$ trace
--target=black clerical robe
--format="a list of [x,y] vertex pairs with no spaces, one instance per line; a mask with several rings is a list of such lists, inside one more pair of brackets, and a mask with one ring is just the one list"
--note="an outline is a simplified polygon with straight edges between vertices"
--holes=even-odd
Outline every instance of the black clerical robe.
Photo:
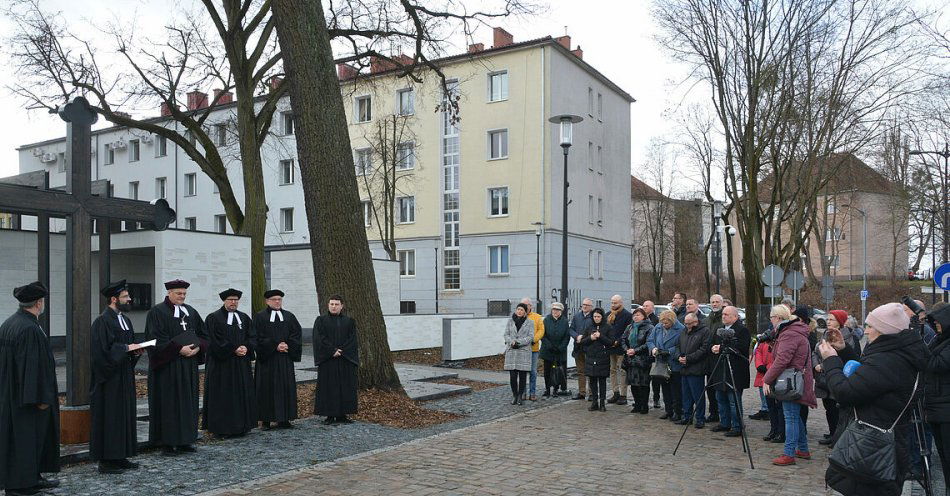
[[[8,318],[0,327],[0,488],[11,489],[21,489],[36,486],[40,472],[57,472],[60,468],[58,391],[55,370],[55,361],[47,338],[34,315],[21,309]],[[50,405],[44,410],[37,408],[39,404]]]
[[[148,339],[157,339],[156,346],[148,348],[149,358],[148,396],[149,412],[149,441],[156,446],[179,446],[193,444],[197,439],[198,420],[199,364],[204,361],[208,343],[203,321],[197,311],[189,305],[180,305],[188,312],[187,316],[179,308],[179,316],[175,317],[175,307],[167,299],[149,310],[146,321],[146,334]],[[173,341],[175,337],[188,331],[194,332],[199,337],[200,353],[188,358],[179,355],[183,346]]]
[[90,401],[91,417],[90,457],[94,460],[121,460],[135,455],[137,451],[136,404],[134,376],[134,368],[139,359],[137,355],[128,351],[128,345],[134,342],[133,325],[127,316],[119,314],[109,306],[99,315],[93,323],[91,330],[91,353],[92,381]]
[[[250,317],[241,311],[229,312],[223,307],[206,317],[205,324],[209,339],[209,352],[205,372],[205,382],[202,427],[215,434],[228,436],[245,434],[257,425],[257,402],[251,366],[256,346],[256,336]],[[249,352],[244,356],[239,356],[234,352],[241,346],[245,346]]]
[[[314,411],[316,415],[338,417],[357,412],[357,368],[359,364],[358,341],[355,320],[345,315],[331,315],[319,316],[315,321],[313,334],[315,364],[318,368],[318,377]],[[333,356],[338,349],[343,352],[338,358]]]
[[[293,362],[301,361],[302,347],[302,329],[295,315],[283,309],[278,311],[267,308],[254,315],[253,324],[257,337],[255,381],[259,407],[258,414],[260,420],[266,422],[282,422],[297,419],[297,390]],[[277,351],[277,346],[283,341],[289,346],[286,353]]]

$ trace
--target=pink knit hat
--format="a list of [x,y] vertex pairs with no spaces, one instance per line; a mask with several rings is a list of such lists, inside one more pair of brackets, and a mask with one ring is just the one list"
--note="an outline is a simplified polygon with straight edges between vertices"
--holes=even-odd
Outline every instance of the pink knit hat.
[[866,317],[866,323],[882,334],[897,334],[909,327],[910,320],[904,311],[902,303],[888,303],[872,310]]

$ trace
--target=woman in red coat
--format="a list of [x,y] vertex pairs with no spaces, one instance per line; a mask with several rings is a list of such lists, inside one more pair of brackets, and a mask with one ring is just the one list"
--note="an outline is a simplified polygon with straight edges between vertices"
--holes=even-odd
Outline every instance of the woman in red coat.
[[753,365],[757,372],[753,384],[754,387],[758,388],[760,397],[760,409],[757,413],[750,416],[749,418],[755,420],[768,420],[768,410],[766,398],[763,389],[763,378],[771,357],[770,345],[768,341],[763,340],[759,340],[755,347],[753,354]]

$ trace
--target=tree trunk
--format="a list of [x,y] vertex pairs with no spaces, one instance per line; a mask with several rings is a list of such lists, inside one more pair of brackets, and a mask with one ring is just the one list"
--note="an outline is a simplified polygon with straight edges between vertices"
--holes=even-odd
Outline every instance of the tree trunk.
[[360,361],[358,380],[360,389],[373,388],[402,390],[392,361],[365,230],[361,223],[362,213],[344,107],[321,1],[293,0],[275,0],[272,5],[286,76],[283,84],[288,84],[296,130],[296,141],[310,235],[315,281],[320,307],[325,308],[329,296],[338,293],[344,296],[347,313],[355,317],[359,327]]
[[264,238],[266,230],[267,209],[261,157],[254,109],[253,88],[249,89],[238,86],[236,90],[238,97],[237,119],[236,123],[240,148],[244,193],[244,220],[238,225],[230,218],[232,229],[237,233],[250,236],[251,240],[251,299],[253,312],[258,312],[265,306],[263,294],[266,290],[264,263]]

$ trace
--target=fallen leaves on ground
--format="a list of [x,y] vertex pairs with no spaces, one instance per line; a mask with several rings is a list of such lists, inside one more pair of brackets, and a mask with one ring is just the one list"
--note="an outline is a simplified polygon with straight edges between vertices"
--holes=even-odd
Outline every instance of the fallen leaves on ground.
[[434,382],[445,384],[457,385],[470,387],[475,392],[486,390],[501,386],[503,384],[496,383],[472,380],[457,378],[449,378],[447,379],[440,379]]
[[393,361],[399,363],[410,363],[434,366],[442,363],[442,347],[436,347],[432,348],[428,348],[398,351],[392,352]]
[[358,420],[373,423],[404,429],[422,428],[455,420],[463,417],[462,415],[438,410],[432,410],[422,407],[419,403],[412,400],[402,392],[394,392],[372,389],[359,392],[359,413],[353,417]]

